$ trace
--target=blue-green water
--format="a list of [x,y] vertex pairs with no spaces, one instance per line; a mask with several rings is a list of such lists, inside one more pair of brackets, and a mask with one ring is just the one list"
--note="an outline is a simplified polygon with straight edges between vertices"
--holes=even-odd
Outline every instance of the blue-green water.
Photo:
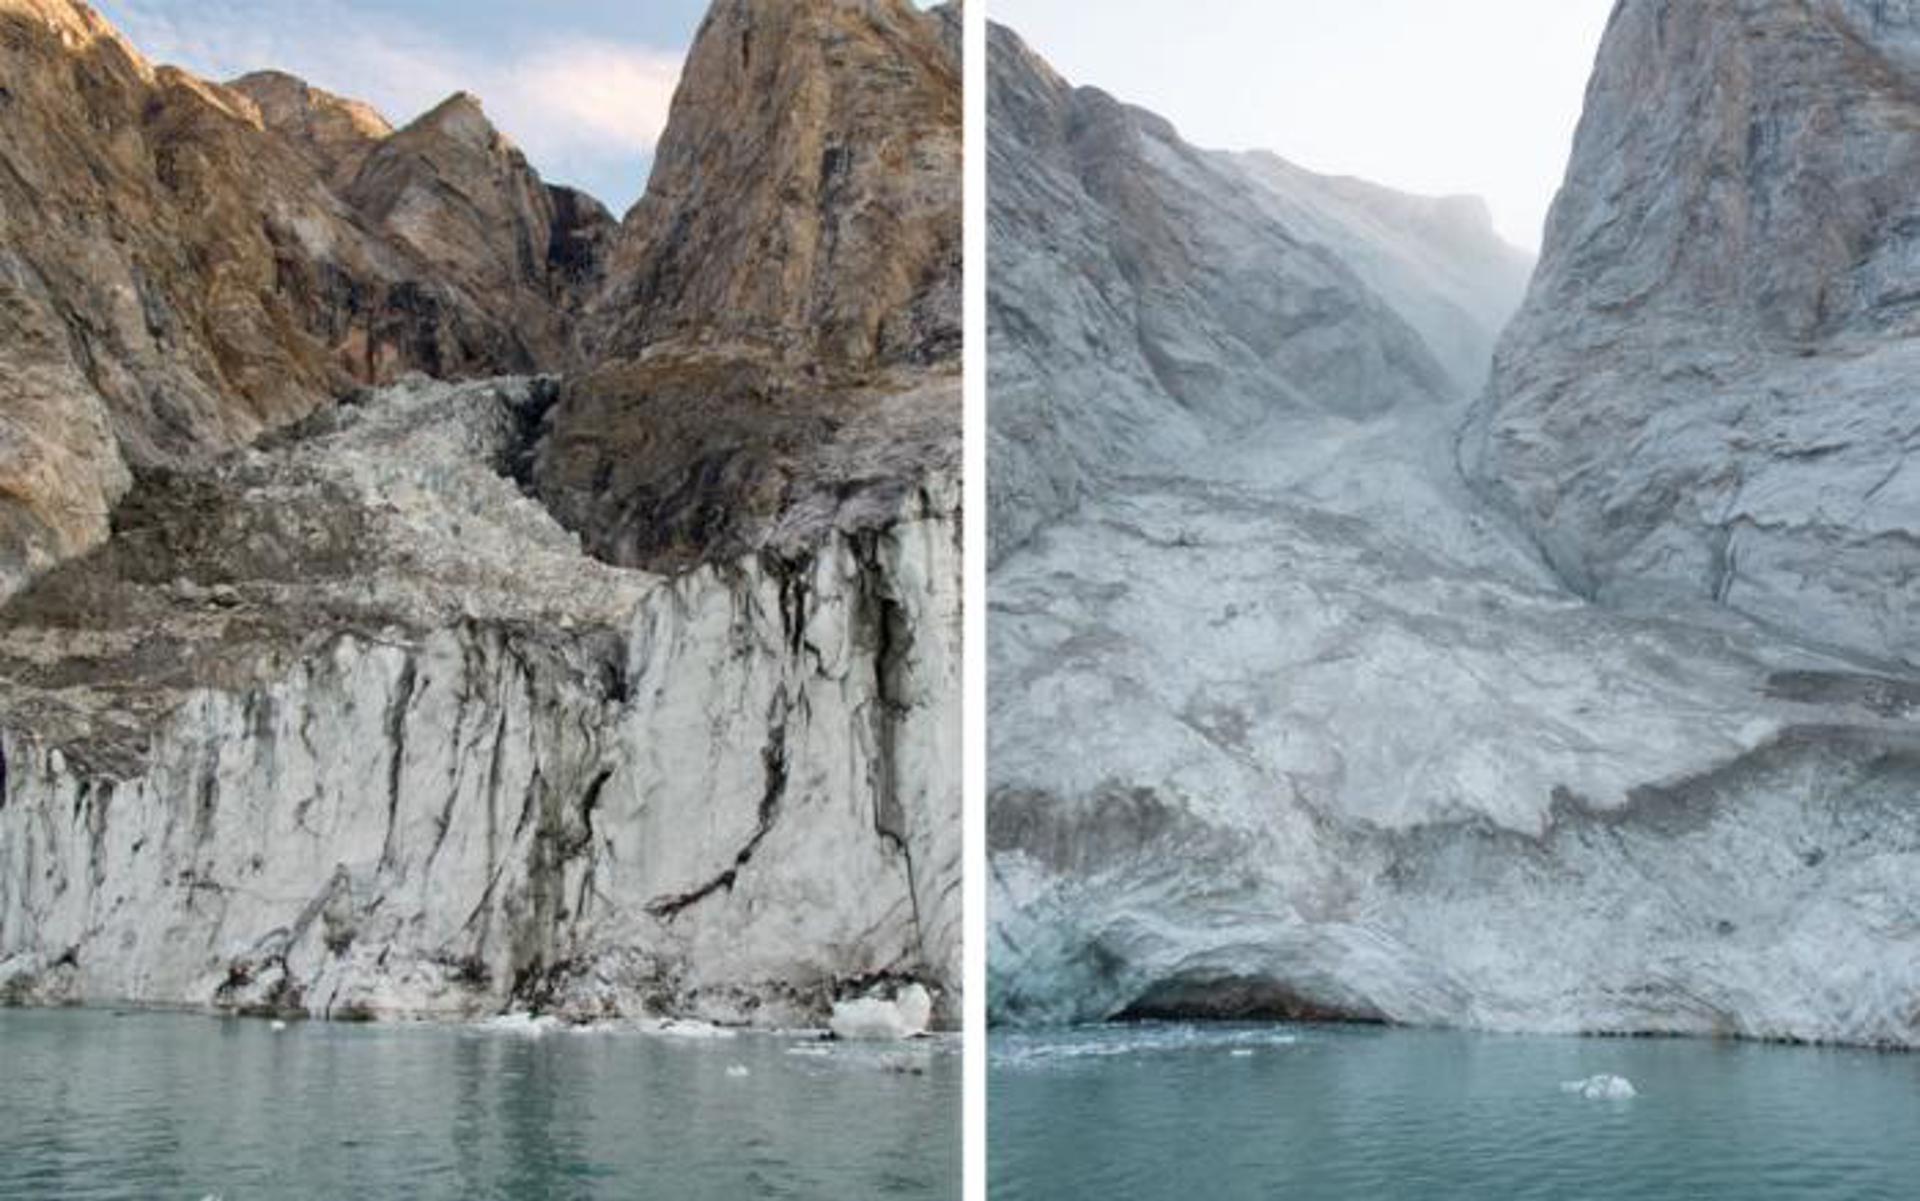
[[[1920,1198],[1920,1055],[1702,1041],[1533,1038],[1360,1028],[1155,1025],[995,1035],[990,1042],[989,1176],[994,1201],[1237,1201],[1315,1201],[1319,1199],[1541,1201],[1869,1201]],[[1590,1100],[1563,1092],[1559,1084],[1604,1073],[1626,1076],[1639,1092],[1632,1100]]]
[[833,1047],[770,1034],[695,1041],[655,1035],[553,1032],[538,1037],[450,1027],[295,1024],[276,1034],[266,1022],[94,1011],[0,1010],[0,1198],[252,1199],[469,1198],[958,1198],[961,1059],[954,1041],[901,1047]]

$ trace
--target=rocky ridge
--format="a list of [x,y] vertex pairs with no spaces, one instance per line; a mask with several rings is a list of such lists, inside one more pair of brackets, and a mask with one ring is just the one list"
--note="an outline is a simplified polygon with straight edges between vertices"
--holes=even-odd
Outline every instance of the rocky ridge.
[[[371,349],[347,329],[323,356],[327,386],[258,424],[193,439],[170,457],[123,453],[121,495],[91,551],[44,557],[0,617],[0,997],[25,1002],[120,1001],[329,1016],[467,1016],[520,1006],[582,1018],[676,1015],[780,1026],[823,1021],[835,1000],[916,980],[932,987],[940,1021],[959,1005],[959,523],[957,369],[940,297],[958,295],[935,254],[911,297],[891,290],[895,263],[863,243],[885,205],[911,227],[958,227],[958,179],[938,152],[894,159],[779,219],[798,238],[831,225],[836,248],[806,285],[936,316],[900,327],[872,360],[812,370],[815,310],[799,306],[780,335],[703,328],[696,297],[635,292],[626,265],[648,259],[589,197],[544,185],[466,95],[393,132],[362,108],[278,75],[196,88],[224,105],[220,136],[280,162],[311,211],[208,166],[242,212],[283,213],[299,237],[259,302],[283,306],[323,274],[358,305],[369,295],[333,274],[345,247],[367,246],[418,276],[424,318],[480,295],[502,339],[494,359],[438,354],[444,323]],[[796,93],[874,97],[867,74],[910,96],[952,80],[950,18],[895,3],[718,4],[691,56],[682,92],[709,95],[742,25]],[[727,176],[787,108],[721,114],[678,103],[667,143],[703,146],[703,191],[641,205],[682,238],[707,237],[700,212],[783,202],[756,173]],[[35,1],[7,45],[83,56],[110,33],[84,8]],[[673,503],[652,509],[602,464],[600,438],[629,450]],[[619,343],[625,306],[646,302],[676,335]],[[129,92],[158,74],[115,39],[110,59]],[[90,394],[49,389],[46,412],[67,421]],[[674,245],[685,269],[732,248]],[[562,374],[437,380],[552,364]],[[656,364],[686,362],[664,404]],[[51,29],[55,17],[95,31],[85,43]],[[225,415],[235,400],[208,383],[208,411]],[[181,372],[180,355],[154,353],[154,371]]]
[[[1455,433],[1477,421],[1472,361],[1489,362],[1502,314],[1519,302],[1511,252],[1455,228],[1471,207],[1327,181],[1268,157],[1234,160],[1181,146],[1163,123],[1065,85],[1004,31],[993,42],[990,149],[999,185],[992,190],[992,469],[1029,482],[990,579],[989,1013],[997,1022],[1040,1023],[1135,1017],[1335,1018],[1525,1031],[1704,1034],[1920,1046],[1916,718],[1920,685],[1909,672],[1762,624],[1705,594],[1670,593],[1656,609],[1595,603],[1542,554],[1525,516],[1486,501],[1454,458]],[[1550,282],[1570,202],[1561,201],[1525,315],[1503,341],[1486,406],[1537,382],[1515,347],[1572,367],[1526,338],[1579,296],[1579,273]],[[1635,0],[1627,0],[1602,53],[1601,76],[1636,71]],[[1053,474],[1018,445],[1036,437],[1081,438],[1100,451]],[[1146,345],[1183,330],[1197,373],[1155,376]],[[1605,415],[1584,419],[1564,453],[1611,453]],[[1125,205],[1081,181],[1109,160],[1125,164]],[[1184,254],[1156,275],[1134,249],[1154,239]],[[1224,287],[1244,263],[1261,264],[1275,291]],[[1257,362],[1224,332],[1239,328],[1269,337]],[[1082,152],[1099,113],[1125,136]],[[1312,352],[1347,347],[1330,371]],[[1436,249],[1468,261],[1437,271]]]

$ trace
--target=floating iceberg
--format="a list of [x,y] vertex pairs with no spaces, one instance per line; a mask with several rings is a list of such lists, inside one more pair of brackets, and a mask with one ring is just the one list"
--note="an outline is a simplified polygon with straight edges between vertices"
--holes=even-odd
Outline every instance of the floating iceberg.
[[864,997],[835,1003],[829,1026],[836,1038],[850,1040],[878,1041],[907,1039],[926,1032],[931,1016],[931,998],[924,986],[914,983],[899,989],[892,1000],[875,997]]
[[748,1078],[751,1074],[750,1069],[744,1065],[740,1064],[732,1064],[726,1068],[726,1075],[730,1078]]
[[1637,1096],[1637,1091],[1631,1081],[1619,1075],[1602,1073],[1581,1080],[1562,1082],[1560,1088],[1564,1092],[1592,1100],[1612,1100],[1629,1099]]

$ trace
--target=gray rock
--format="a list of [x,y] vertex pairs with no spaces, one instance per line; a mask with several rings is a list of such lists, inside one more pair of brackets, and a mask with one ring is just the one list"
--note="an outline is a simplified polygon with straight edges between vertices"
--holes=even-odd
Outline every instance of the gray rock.
[[1237,156],[1195,150],[1161,118],[1059,78],[1009,30],[990,29],[989,213],[992,554],[997,558],[1024,542],[1047,519],[1069,511],[1112,471],[1157,470],[1192,460],[1214,439],[1238,437],[1277,417],[1322,414],[1357,417],[1464,396],[1481,381],[1485,345],[1520,296],[1526,266],[1519,253],[1501,246],[1471,203],[1395,196],[1356,182],[1315,176],[1268,156]]
[[1517,518],[1573,589],[1612,604],[1657,608],[1672,594],[1711,598],[1802,636],[1909,667],[1920,664],[1920,397],[1913,383],[1920,356],[1920,100],[1920,19],[1910,5],[1851,0],[1789,5],[1743,0],[1624,0],[1611,20],[1529,300],[1503,340],[1491,389],[1463,437],[1463,456],[1474,481]]

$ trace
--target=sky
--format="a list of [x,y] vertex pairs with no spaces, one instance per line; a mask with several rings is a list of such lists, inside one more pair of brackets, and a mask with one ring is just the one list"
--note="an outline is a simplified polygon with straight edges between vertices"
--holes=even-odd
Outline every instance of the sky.
[[709,0],[258,0],[95,0],[95,5],[147,56],[220,81],[264,67],[288,71],[323,89],[369,102],[398,127],[458,90],[478,95],[494,123],[520,146],[545,180],[583,188],[621,214],[641,193],[683,59]]
[[988,0],[987,16],[1014,29],[1072,83],[1093,85],[1172,120],[1189,142],[1223,150],[1267,149],[1316,172],[1356,175],[1398,189],[1429,194],[1473,193],[1487,200],[1503,238],[1537,252],[1545,216],[1565,168],[1588,76],[1614,0],[1140,0]]

